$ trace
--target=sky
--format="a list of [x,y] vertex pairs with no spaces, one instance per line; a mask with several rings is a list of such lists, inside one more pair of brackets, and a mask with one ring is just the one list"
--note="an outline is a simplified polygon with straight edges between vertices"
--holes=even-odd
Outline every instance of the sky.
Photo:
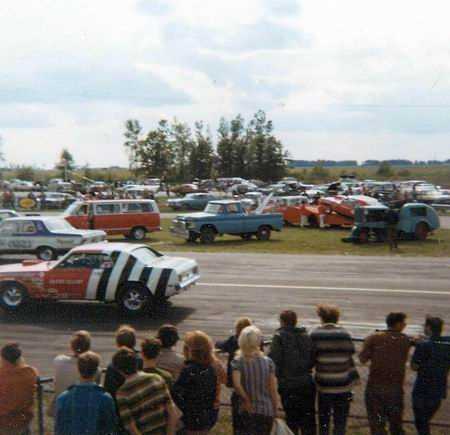
[[7,163],[52,167],[63,147],[69,149],[78,164],[92,166],[127,165],[127,157],[123,147],[124,121],[130,118],[137,118],[146,130],[153,128],[159,119],[177,119],[192,124],[198,119],[209,123],[214,133],[221,115],[229,119],[240,113],[247,119],[262,108],[274,122],[275,132],[293,158],[304,159],[450,159],[450,27],[448,23],[450,4],[447,0],[340,0],[86,0],[1,0],[0,9],[0,134]]

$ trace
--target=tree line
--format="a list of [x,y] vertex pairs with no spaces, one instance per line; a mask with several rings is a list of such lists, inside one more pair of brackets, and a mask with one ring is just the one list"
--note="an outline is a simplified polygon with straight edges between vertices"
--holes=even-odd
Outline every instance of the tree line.
[[239,177],[272,181],[282,178],[286,172],[286,153],[281,142],[275,135],[272,121],[268,119],[264,111],[259,110],[248,123],[240,114],[229,120],[222,117],[214,139],[209,127],[201,121],[195,123],[193,131],[189,125],[175,119],[171,122],[164,119],[160,120],[155,128],[145,133],[139,121],[135,119],[125,121],[124,145],[128,153],[131,169],[137,174],[155,177],[162,177],[181,182],[190,181],[194,179],[214,179],[220,177]]

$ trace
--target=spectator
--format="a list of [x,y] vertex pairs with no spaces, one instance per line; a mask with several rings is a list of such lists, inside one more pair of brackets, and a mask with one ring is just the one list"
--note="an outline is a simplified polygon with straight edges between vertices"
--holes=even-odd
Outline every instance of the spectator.
[[317,307],[317,312],[322,324],[311,332],[311,338],[315,348],[315,380],[319,395],[318,399],[320,435],[328,435],[330,431],[330,421],[332,414],[334,421],[334,435],[344,435],[346,431],[347,420],[352,398],[352,387],[359,377],[352,357],[355,351],[351,336],[347,330],[338,325],[340,314],[338,307],[324,304]]
[[303,435],[316,435],[315,403],[316,393],[315,385],[312,376],[312,370],[315,360],[315,353],[313,343],[305,328],[297,328],[297,313],[287,310],[280,313],[280,326],[273,338],[269,355],[275,364],[279,388],[287,423],[292,432],[297,435],[301,429]]
[[72,386],[58,397],[56,403],[55,435],[107,435],[116,433],[118,421],[114,402],[111,396],[101,387],[96,384],[95,380],[99,369],[100,361],[100,357],[94,353],[89,351],[80,355],[77,359],[77,365],[80,377],[80,383]]
[[412,395],[416,429],[419,435],[430,435],[430,422],[433,417],[440,407],[442,400],[446,398],[447,390],[447,379],[450,367],[450,337],[441,337],[444,324],[443,320],[438,317],[427,317],[425,323],[425,334],[427,338],[416,345],[416,348],[411,360],[411,365],[412,369],[417,371],[417,376]]
[[262,339],[260,330],[254,326],[249,326],[242,331],[239,337],[239,345],[240,349],[237,356],[232,363],[232,375],[234,387],[241,400],[241,406],[240,408],[243,430],[237,433],[240,435],[270,435],[272,429],[274,418],[277,414],[279,406],[279,400],[277,390],[277,382],[275,374],[275,365],[271,359],[265,356],[260,350]]
[[121,387],[117,390],[116,397],[117,404],[122,425],[130,435],[158,435],[163,434],[174,435],[176,422],[176,410],[172,401],[166,384],[159,375],[146,373],[137,370],[137,355],[135,351],[124,346],[118,350],[113,357],[112,363],[115,369],[121,373],[125,380]]
[[176,352],[174,348],[179,340],[178,329],[172,325],[164,325],[159,328],[157,335],[157,339],[161,340],[162,348],[158,360],[158,367],[163,369],[171,373],[175,382],[184,366],[184,358]]
[[365,340],[359,359],[364,364],[370,361],[369,376],[365,394],[366,405],[370,427],[372,435],[386,434],[386,419],[389,423],[391,435],[403,435],[402,421],[403,413],[403,386],[405,375],[405,368],[411,343],[408,337],[402,332],[406,326],[406,314],[399,312],[392,312],[386,318],[387,330],[374,333]]
[[185,345],[184,348],[186,363],[173,387],[173,395],[176,403],[183,413],[182,419],[187,435],[200,435],[207,434],[217,422],[218,412],[216,405],[218,381],[218,376],[215,367],[215,358],[213,354],[213,347],[211,339],[204,333],[200,331],[194,331],[186,334],[184,341]]
[[165,382],[170,391],[173,384],[173,378],[171,374],[165,370],[157,367],[157,363],[158,357],[160,353],[161,348],[161,344],[160,340],[154,338],[150,338],[142,341],[141,346],[141,352],[143,360],[143,371],[146,373],[151,373],[159,375]]
[[[231,364],[239,347],[238,341],[241,331],[252,324],[252,321],[248,318],[239,318],[235,324],[235,334],[231,335],[227,340],[216,342],[216,348],[228,354],[227,369],[227,385],[229,388],[233,388]],[[243,430],[242,423],[239,411],[239,396],[233,391],[231,395],[231,405],[232,421],[233,433],[236,434]]]
[[[136,343],[136,332],[134,328],[128,325],[122,325],[116,332],[115,339],[117,348],[125,347],[135,352],[136,358],[137,370],[141,370],[143,365],[142,359],[136,349],[135,351]],[[117,391],[125,381],[124,377],[119,371],[115,369],[114,365],[110,363],[107,368],[104,381],[104,387],[107,392],[109,392],[114,399]]]
[[[54,416],[55,412],[55,402],[57,397],[71,386],[79,382],[78,360],[78,356],[90,350],[91,346],[91,336],[88,331],[80,330],[73,334],[70,341],[70,355],[58,355],[54,360],[54,396],[48,410],[49,416]],[[96,377],[96,382],[100,384],[101,372],[99,368]]]
[[22,357],[22,351],[17,343],[12,343],[4,346],[1,350],[0,383],[0,435],[25,435],[29,434],[29,426],[33,418],[34,394],[38,375],[36,370],[26,364]]

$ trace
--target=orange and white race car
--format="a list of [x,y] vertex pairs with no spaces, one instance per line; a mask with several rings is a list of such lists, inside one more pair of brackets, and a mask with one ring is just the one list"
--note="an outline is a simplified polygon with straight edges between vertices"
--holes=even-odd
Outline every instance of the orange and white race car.
[[18,264],[0,266],[0,307],[10,312],[18,311],[24,304],[33,300],[87,300],[118,304],[123,311],[130,314],[144,313],[160,303],[164,303],[172,296],[186,290],[198,281],[199,275],[197,262],[191,259],[166,256],[145,245],[126,243],[112,243],[105,242],[80,246],[73,249],[59,261],[26,260]]

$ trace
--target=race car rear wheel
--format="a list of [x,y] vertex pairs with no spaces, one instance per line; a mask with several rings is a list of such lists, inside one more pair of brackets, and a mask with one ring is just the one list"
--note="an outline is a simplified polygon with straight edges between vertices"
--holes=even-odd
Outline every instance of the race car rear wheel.
[[258,240],[262,241],[266,241],[270,239],[271,235],[271,231],[270,227],[266,226],[263,226],[258,229],[257,234],[256,236]]
[[145,228],[141,227],[136,227],[132,229],[130,233],[130,238],[134,240],[139,241],[144,240],[146,236],[146,232]]
[[45,261],[49,261],[56,260],[58,256],[57,255],[56,251],[52,248],[47,246],[44,246],[37,248],[36,254],[39,259]]
[[16,312],[24,305],[28,298],[28,294],[26,289],[20,284],[15,282],[7,282],[2,284],[0,288],[0,307],[9,312]]
[[136,316],[149,311],[151,304],[151,295],[148,290],[137,285],[127,285],[121,292],[118,301],[120,307],[123,312],[128,315]]

